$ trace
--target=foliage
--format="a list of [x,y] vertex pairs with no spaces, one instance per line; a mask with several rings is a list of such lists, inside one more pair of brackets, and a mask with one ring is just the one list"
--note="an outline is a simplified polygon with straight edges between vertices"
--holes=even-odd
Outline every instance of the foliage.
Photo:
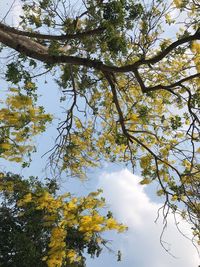
[[[31,145],[31,140],[34,136],[39,134],[46,130],[46,124],[52,120],[51,116],[49,114],[45,114],[43,107],[38,107],[35,102],[33,96],[29,94],[24,94],[17,88],[10,88],[7,96],[5,101],[1,101],[2,106],[0,110],[0,155],[1,157],[11,161],[19,162],[23,161],[25,155],[30,156],[30,153],[36,149],[32,143]],[[34,85],[30,82],[26,84],[26,88],[31,89]],[[12,71],[9,73],[12,74]]]
[[42,184],[37,178],[31,177],[26,180],[19,176],[8,173],[6,174],[1,173],[0,184],[0,194],[2,201],[0,208],[0,266],[4,267],[11,266],[39,266],[43,267],[62,266],[85,266],[85,262],[84,251],[93,257],[97,256],[101,253],[102,247],[106,242],[101,236],[104,231],[111,230],[124,231],[125,227],[117,223],[109,211],[108,216],[101,215],[99,210],[106,205],[104,199],[99,197],[100,191],[91,193],[86,197],[72,197],[70,193],[59,195],[56,194],[57,185],[54,180],[47,180],[47,184]]
[[[27,72],[37,75],[48,72],[52,74],[63,93],[61,100],[66,109],[66,118],[58,127],[58,134],[55,147],[50,159],[52,167],[65,172],[69,175],[83,177],[88,167],[98,166],[102,159],[113,162],[122,161],[132,165],[143,177],[141,184],[147,184],[154,182],[158,184],[157,194],[163,198],[163,213],[166,220],[169,210],[181,214],[183,218],[190,222],[194,232],[194,237],[199,238],[199,215],[200,211],[199,198],[200,168],[200,131],[199,127],[200,95],[199,83],[200,73],[200,7],[198,1],[181,0],[167,1],[139,1],[127,0],[105,1],[78,1],[77,6],[70,9],[66,1],[45,0],[41,1],[29,1],[23,0],[23,13],[21,17],[20,30],[0,22],[0,41],[4,46],[16,50],[18,54],[11,66],[9,64],[5,77],[11,82],[26,81]],[[16,76],[11,74],[15,66],[19,66]],[[36,71],[43,68],[42,73]],[[34,80],[29,77],[30,83]],[[175,31],[175,35],[169,34]]]

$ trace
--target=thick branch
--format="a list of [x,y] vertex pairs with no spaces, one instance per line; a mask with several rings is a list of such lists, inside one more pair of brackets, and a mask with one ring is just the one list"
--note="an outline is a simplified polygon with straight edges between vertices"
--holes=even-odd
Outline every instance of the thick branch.
[[93,60],[86,58],[82,58],[74,56],[69,56],[61,54],[59,55],[51,55],[48,51],[47,47],[39,44],[35,41],[23,36],[12,33],[8,33],[0,29],[0,42],[7,46],[16,50],[17,51],[37,60],[52,64],[61,63],[65,63],[84,66],[93,68],[98,70],[112,72],[118,72],[123,73],[132,71],[135,72],[141,65],[148,64],[153,64],[161,60],[169,53],[178,46],[185,43],[190,42],[194,40],[200,40],[200,32],[196,32],[195,34],[185,38],[178,40],[172,44],[164,50],[157,55],[149,59],[143,59],[139,60],[132,64],[119,67],[115,66],[109,66],[102,63],[101,61]]
[[42,60],[42,55],[47,54],[48,54],[48,48],[26,37],[14,34],[8,33],[7,33],[4,31],[0,30],[0,42],[9,47],[14,49],[15,50],[32,58],[38,59],[38,60],[43,61],[45,60]]

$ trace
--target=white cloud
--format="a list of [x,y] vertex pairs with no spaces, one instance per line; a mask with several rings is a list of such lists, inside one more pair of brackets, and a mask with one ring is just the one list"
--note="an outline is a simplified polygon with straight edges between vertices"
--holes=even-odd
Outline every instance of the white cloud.
[[[110,208],[118,219],[128,225],[129,229],[127,233],[119,235],[113,242],[116,248],[122,249],[123,258],[122,262],[118,263],[111,257],[106,256],[105,254],[101,256],[99,260],[93,262],[89,261],[89,266],[102,266],[103,263],[106,266],[114,266],[127,267],[131,266],[138,267],[175,267],[179,266],[184,267],[198,267],[198,255],[193,245],[176,230],[172,216],[168,218],[168,226],[164,238],[170,245],[170,252],[178,258],[174,258],[164,251],[160,244],[159,240],[163,225],[162,225],[161,220],[156,224],[154,223],[158,209],[161,205],[152,201],[147,195],[144,190],[144,187],[139,184],[140,178],[132,174],[127,170],[123,170],[119,172],[107,173],[102,174],[99,180],[99,187],[104,189],[104,195]],[[189,227],[185,224],[181,225],[190,232]]]

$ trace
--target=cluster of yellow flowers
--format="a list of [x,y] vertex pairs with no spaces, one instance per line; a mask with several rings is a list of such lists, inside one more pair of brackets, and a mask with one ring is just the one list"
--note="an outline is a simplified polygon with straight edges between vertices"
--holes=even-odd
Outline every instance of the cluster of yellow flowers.
[[180,8],[182,6],[183,2],[182,0],[175,0],[173,1],[175,6],[178,8]]
[[20,93],[17,89],[10,88],[11,93],[7,97],[5,102],[2,102],[2,108],[0,108],[0,125],[1,129],[0,138],[0,156],[11,161],[20,162],[23,160],[23,156],[30,152],[34,150],[34,146],[31,144],[26,144],[28,139],[30,143],[32,137],[44,131],[45,129],[45,124],[51,120],[51,116],[44,113],[43,109],[35,106],[34,101],[30,96],[24,95]]
[[200,42],[195,41],[195,42],[192,43],[192,48],[191,46],[192,51],[194,54],[194,59],[193,59],[196,66],[197,71],[200,72]]

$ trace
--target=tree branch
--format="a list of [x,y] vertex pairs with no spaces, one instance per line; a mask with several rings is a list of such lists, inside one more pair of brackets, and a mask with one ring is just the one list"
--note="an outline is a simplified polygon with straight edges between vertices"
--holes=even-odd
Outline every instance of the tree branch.
[[83,38],[87,36],[92,36],[94,35],[103,33],[105,30],[105,28],[101,27],[91,30],[83,31],[85,32],[80,32],[73,34],[54,35],[48,34],[42,34],[38,32],[31,32],[19,30],[15,28],[4,24],[0,22],[0,30],[2,30],[5,32],[16,34],[21,36],[25,36],[27,37],[40,39],[47,40],[64,41],[74,39],[79,39]]
[[174,83],[167,85],[158,84],[158,85],[150,87],[146,87],[142,90],[145,92],[155,91],[160,89],[164,89],[166,90],[171,89],[175,87],[180,86],[185,82],[196,78],[200,78],[200,73],[196,73],[196,74],[189,76],[178,81]]
[[178,40],[172,44],[156,56],[149,59],[143,59],[139,60],[132,64],[119,67],[115,66],[111,66],[104,64],[101,61],[78,57],[76,56],[68,56],[63,54],[57,55],[51,55],[49,52],[47,47],[37,43],[37,42],[32,40],[27,37],[12,33],[8,33],[0,29],[0,42],[9,47],[14,49],[20,53],[22,53],[30,57],[46,63],[52,64],[61,63],[65,63],[84,66],[96,69],[97,70],[108,72],[113,72],[124,73],[132,71],[136,73],[139,66],[146,64],[153,64],[161,60],[169,53],[178,46],[185,43],[190,42],[194,40],[200,40],[200,32],[197,32],[193,35]]

